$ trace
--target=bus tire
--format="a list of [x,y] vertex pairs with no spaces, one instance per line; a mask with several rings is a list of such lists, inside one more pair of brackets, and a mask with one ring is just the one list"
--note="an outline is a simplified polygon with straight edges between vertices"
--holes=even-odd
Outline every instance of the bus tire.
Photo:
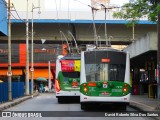
[[126,110],[127,106],[126,105],[122,105],[121,108],[122,110]]
[[58,103],[63,103],[64,102],[62,98],[58,98]]
[[81,108],[82,110],[86,110],[87,109],[87,105],[85,103],[81,103]]

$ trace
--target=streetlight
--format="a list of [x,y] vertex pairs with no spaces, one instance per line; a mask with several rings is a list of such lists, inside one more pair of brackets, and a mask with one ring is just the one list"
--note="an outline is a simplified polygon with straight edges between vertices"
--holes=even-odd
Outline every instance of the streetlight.
[[34,78],[34,67],[33,54],[34,54],[33,49],[33,39],[34,35],[33,26],[33,10],[37,8],[41,8],[39,7],[34,7],[33,2],[32,4],[32,35],[31,48],[31,95],[33,95],[33,91],[34,87],[33,88],[34,84],[33,80]]

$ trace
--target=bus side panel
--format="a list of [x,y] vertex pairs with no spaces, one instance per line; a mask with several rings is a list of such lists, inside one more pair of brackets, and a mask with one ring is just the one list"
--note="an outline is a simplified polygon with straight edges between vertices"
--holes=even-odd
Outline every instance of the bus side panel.
[[129,84],[130,86],[130,59],[128,51],[126,54],[127,54],[126,57],[126,67],[125,74],[125,78],[124,82]]
[[81,66],[80,79],[80,84],[81,84],[85,82],[86,82],[85,68],[85,63],[84,52],[81,52]]
[[61,71],[61,65],[59,59],[57,59],[56,62],[56,80],[58,77],[59,71]]

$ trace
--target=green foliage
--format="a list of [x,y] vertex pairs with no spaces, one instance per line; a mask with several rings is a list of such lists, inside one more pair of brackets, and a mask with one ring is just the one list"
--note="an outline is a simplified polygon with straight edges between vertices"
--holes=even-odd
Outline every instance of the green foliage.
[[136,0],[135,2],[129,3],[126,4],[122,6],[120,11],[119,12],[115,12],[113,15],[114,18],[119,18],[123,19],[128,20],[128,25],[132,25],[133,23],[136,24],[139,20],[141,18],[144,16],[148,16],[148,20],[153,21],[153,22],[157,21],[157,16],[159,12],[160,14],[160,4],[159,0]]

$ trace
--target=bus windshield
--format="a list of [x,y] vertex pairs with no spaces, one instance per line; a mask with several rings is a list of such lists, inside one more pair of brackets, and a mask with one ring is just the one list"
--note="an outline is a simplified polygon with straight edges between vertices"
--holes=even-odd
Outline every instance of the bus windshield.
[[80,72],[62,72],[63,76],[69,78],[80,78]]
[[86,78],[87,82],[92,81],[119,81],[124,82],[125,73],[126,61],[126,53],[122,52],[110,51],[88,51],[90,52],[85,52],[84,56],[85,60],[85,66]]
[[87,64],[85,65],[86,73],[86,78],[87,82],[92,81],[119,81],[123,82],[124,81],[125,71],[125,65],[123,64]]

